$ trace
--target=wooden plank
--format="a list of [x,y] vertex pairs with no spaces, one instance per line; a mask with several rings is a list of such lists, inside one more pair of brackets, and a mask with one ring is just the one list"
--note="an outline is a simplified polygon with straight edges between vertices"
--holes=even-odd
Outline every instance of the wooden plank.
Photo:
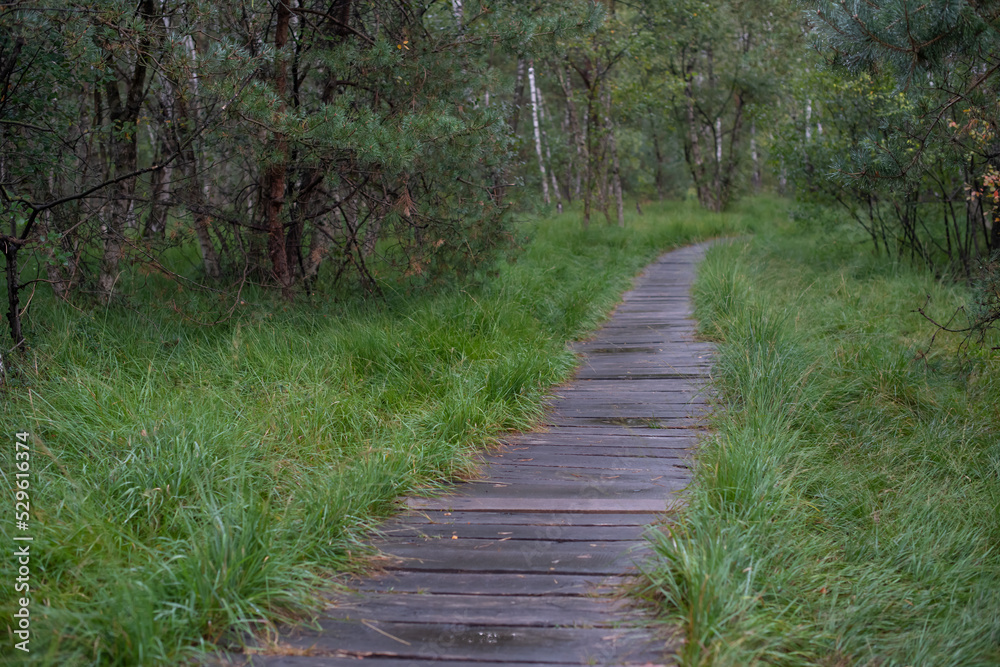
[[347,582],[356,591],[383,592],[390,591],[420,593],[460,594],[468,596],[487,595],[580,596],[603,595],[613,591],[625,583],[626,578],[618,576],[594,575],[560,575],[527,573],[431,572],[403,569],[384,573],[355,583]]
[[587,397],[592,394],[630,398],[637,401],[665,401],[680,400],[686,402],[701,400],[706,401],[712,397],[712,393],[703,380],[642,380],[638,379],[616,380],[581,379],[574,386],[556,389],[549,400],[574,400]]
[[690,473],[686,463],[679,461],[656,459],[661,463],[657,466],[632,467],[625,465],[571,465],[543,464],[533,461],[513,462],[496,466],[489,477],[469,481],[470,486],[463,488],[462,495],[481,496],[479,488],[514,484],[529,486],[554,483],[560,486],[574,484],[584,487],[594,484],[617,485],[625,496],[634,489],[659,480],[666,482],[688,481]]
[[570,408],[578,406],[604,405],[613,408],[618,407],[649,406],[677,410],[684,410],[690,405],[705,405],[704,397],[694,388],[657,391],[649,391],[641,392],[621,386],[597,391],[593,388],[564,390],[547,398],[546,405],[555,408]]
[[510,525],[561,526],[646,526],[660,519],[662,515],[654,513],[616,513],[612,512],[600,513],[586,513],[506,512],[472,511],[414,510],[402,515],[399,519],[413,525],[420,525],[426,523],[467,524],[489,525],[494,524]]
[[397,622],[446,623],[461,619],[463,623],[511,626],[548,627],[610,627],[620,621],[620,614],[628,609],[629,605],[620,599],[594,597],[562,596],[479,595],[475,596],[446,594],[410,593],[392,593],[374,594],[341,596],[324,610],[324,618],[345,621],[370,619]]
[[524,434],[527,437],[542,437],[557,438],[568,437],[593,438],[595,442],[600,438],[646,438],[650,439],[663,438],[685,438],[696,440],[699,432],[695,430],[677,431],[667,431],[663,429],[630,427],[626,428],[609,428],[604,426],[588,428],[580,427],[562,427],[554,426],[544,430],[540,430]]
[[[710,366],[681,365],[674,363],[651,363],[647,364],[633,363],[619,363],[612,360],[599,363],[589,363],[580,366],[577,370],[578,380],[599,379],[616,379],[620,380],[643,379],[653,379],[663,381],[672,381],[683,380],[705,383],[710,377]],[[628,391],[628,387],[623,386],[616,390],[619,395],[623,394]],[[605,378],[605,374],[611,377]]]
[[693,389],[654,391],[630,391],[626,388],[620,388],[615,391],[606,391],[598,387],[582,389],[566,391],[547,399],[546,408],[554,410],[564,408],[604,406],[612,410],[617,408],[632,409],[639,407],[648,407],[690,411],[688,410],[703,411],[710,408],[715,404],[714,397],[706,391],[698,391]]
[[700,424],[703,418],[695,417],[661,417],[657,418],[639,417],[567,417],[559,415],[548,415],[541,422],[543,426],[554,427],[582,427],[605,426],[629,428],[642,428],[654,430],[663,429],[684,429],[696,427]]
[[668,371],[678,374],[707,374],[713,365],[710,361],[701,362],[665,355],[659,358],[649,355],[607,354],[609,355],[589,355],[579,368],[605,371],[618,370],[623,374],[627,371],[634,373],[638,371],[648,372],[654,370],[664,372]]
[[[684,489],[690,482],[688,470],[665,465],[661,469],[638,472],[619,469],[611,470],[595,468],[562,468],[551,466],[510,466],[499,469],[488,479],[477,483],[477,487],[487,487],[489,492],[469,493],[470,497],[511,497],[519,493],[534,493],[532,489],[522,488],[545,485],[553,493],[566,497],[614,497],[613,488],[620,489],[619,495],[623,497],[668,497]],[[578,491],[571,489],[575,485]]]
[[[535,481],[519,479],[516,484],[504,483],[500,480],[489,484],[477,484],[463,492],[463,497],[473,500],[500,500],[513,499],[536,503],[536,507],[542,511],[556,511],[563,502],[578,500],[609,500],[616,501],[622,499],[660,501],[665,504],[667,498],[686,487],[688,480],[673,480],[665,477],[656,481],[632,481],[624,482],[614,479],[593,479],[567,480],[551,479]],[[555,503],[551,508],[544,505],[545,500]]]
[[[337,657],[367,657],[446,660],[482,660],[577,664],[618,664],[659,660],[663,642],[654,641],[645,633],[631,629],[532,628],[491,625],[372,622],[366,624],[331,620],[321,622],[319,633],[299,632],[284,639],[279,645],[279,650],[308,649],[315,655]],[[261,662],[267,665],[274,667],[275,663]]]
[[696,447],[699,435],[696,431],[660,429],[633,429],[629,430],[604,428],[592,429],[573,427],[554,427],[547,430],[521,434],[510,438],[503,447],[515,447],[536,445],[575,446],[583,449],[589,447],[619,447],[630,446],[656,448],[658,447],[680,449]]
[[[687,481],[690,476],[689,463],[681,459],[645,459],[659,462],[659,464],[634,467],[621,464],[610,464],[614,460],[609,457],[590,458],[598,463],[588,465],[572,462],[560,466],[558,462],[545,464],[534,461],[513,462],[509,464],[497,465],[492,470],[490,477],[476,480],[470,480],[470,484],[480,485],[543,482],[549,480],[559,480],[584,484],[594,481],[621,484],[624,491],[632,484],[664,478],[674,480]],[[610,461],[605,465],[600,465],[600,461]]]
[[650,470],[660,467],[664,459],[678,459],[677,452],[682,450],[673,449],[659,450],[671,454],[656,457],[644,456],[628,456],[622,448],[600,448],[604,455],[585,454],[587,448],[579,446],[563,448],[535,446],[528,448],[509,449],[484,457],[487,463],[500,465],[518,463],[526,463],[539,466],[596,467],[607,469],[636,470]]
[[489,462],[503,462],[504,459],[523,458],[535,455],[539,457],[569,455],[580,457],[596,457],[594,461],[608,457],[619,457],[643,459],[689,459],[698,443],[680,439],[661,438],[662,444],[657,443],[651,439],[636,439],[637,445],[633,445],[631,439],[623,435],[620,444],[601,442],[589,443],[576,441],[570,438],[559,438],[527,445],[520,443],[509,443],[502,448],[492,450],[491,454],[481,453],[480,457],[492,457]]
[[509,464],[498,465],[493,469],[490,477],[479,480],[471,480],[470,483],[478,486],[545,483],[552,481],[564,482],[568,484],[588,485],[596,483],[618,485],[625,494],[637,485],[664,480],[687,482],[690,474],[687,464],[670,460],[659,459],[661,465],[653,466],[634,467],[620,464],[614,465],[588,465],[568,463],[564,465],[543,464],[533,461],[513,462]]
[[571,403],[564,403],[553,409],[549,414],[549,419],[570,418],[644,419],[682,419],[706,413],[705,409],[695,406],[679,405],[631,404],[614,405],[604,401],[587,402],[578,401]]
[[507,542],[484,543],[480,540],[442,540],[429,541],[419,540],[412,543],[397,541],[373,543],[389,558],[380,564],[386,569],[426,570],[441,572],[489,572],[591,575],[621,575],[632,570],[636,562],[648,557],[651,550],[646,542],[601,542],[589,543],[536,541],[524,544]]
[[[502,462],[504,459],[523,458],[530,456],[543,461],[545,457],[569,455],[576,457],[593,459],[591,465],[604,465],[603,459],[610,458],[663,459],[685,461],[691,458],[690,446],[686,443],[678,443],[673,446],[668,445],[644,447],[624,444],[615,446],[592,445],[569,441],[556,440],[551,443],[532,445],[530,449],[510,445],[511,449],[505,448],[494,454],[486,455],[490,463]],[[656,461],[646,463],[646,465],[656,465]]]
[[404,503],[408,508],[416,510],[433,510],[479,512],[507,512],[584,513],[657,514],[666,510],[667,500],[661,499],[562,498],[477,498],[452,496],[439,498],[407,498]]
[[397,538],[459,539],[502,540],[509,541],[534,540],[591,542],[596,541],[635,541],[642,537],[642,528],[634,525],[620,526],[545,526],[518,524],[485,524],[474,523],[464,524],[448,523],[426,524],[401,524],[381,527],[380,532],[384,539]]

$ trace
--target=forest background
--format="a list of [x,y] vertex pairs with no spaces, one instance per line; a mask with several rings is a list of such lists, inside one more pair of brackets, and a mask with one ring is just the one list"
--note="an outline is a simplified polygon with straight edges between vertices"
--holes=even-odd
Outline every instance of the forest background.
[[[850,218],[867,240],[855,248],[889,265],[920,265],[940,279],[974,287],[967,307],[940,320],[973,343],[1000,317],[995,253],[1000,246],[1000,143],[997,138],[1000,5],[962,2],[610,1],[515,2],[390,0],[34,3],[0,3],[0,232],[9,343],[0,346],[4,424],[28,420],[48,453],[46,584],[51,590],[49,655],[141,664],[233,638],[230,630],[292,617],[307,606],[308,575],[275,587],[299,563],[343,563],[360,526],[413,484],[455,474],[463,444],[529,421],[540,391],[570,368],[560,345],[595,322],[623,280],[660,247],[748,227],[738,200],[765,191],[795,197],[794,223],[811,230]],[[305,532],[333,537],[288,549],[289,559],[264,560],[275,539],[289,545]],[[345,401],[325,423],[314,405],[335,405],[356,381],[369,402]],[[260,555],[246,570],[219,570],[233,548]],[[341,340],[322,354],[313,348],[331,318]],[[94,569],[98,561],[149,574],[129,580]],[[514,347],[522,353],[475,370],[462,366]],[[289,488],[302,506],[328,506],[322,517],[289,510]],[[316,462],[294,450],[305,438],[323,446]],[[335,485],[317,481],[323,462],[344,474]],[[466,348],[447,338],[473,321]],[[387,312],[404,312],[410,331],[389,323]],[[406,378],[447,376],[440,388]],[[409,405],[440,390],[440,404]],[[109,620],[98,612],[110,606],[128,610]],[[423,316],[404,308],[431,299]],[[281,426],[291,405],[302,420]]]

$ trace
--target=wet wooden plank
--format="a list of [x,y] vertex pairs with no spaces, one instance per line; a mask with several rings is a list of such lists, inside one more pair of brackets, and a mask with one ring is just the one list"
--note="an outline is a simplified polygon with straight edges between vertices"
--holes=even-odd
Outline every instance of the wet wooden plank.
[[[602,455],[586,454],[572,446],[560,448],[536,446],[530,448],[509,450],[489,455],[484,460],[491,464],[502,464],[527,463],[537,466],[551,466],[618,469],[627,470],[649,470],[656,469],[663,463],[662,459],[678,459],[676,452],[684,450],[670,449],[653,450],[662,453],[659,457],[641,456],[628,456],[623,448],[601,448]],[[672,454],[662,454],[667,452]]]
[[411,539],[426,537],[434,539],[468,539],[517,541],[524,540],[594,542],[595,540],[604,542],[617,541],[635,541],[642,536],[642,528],[634,525],[594,526],[561,526],[551,525],[543,526],[527,524],[487,524],[471,523],[464,525],[452,523],[422,524],[401,524],[397,525],[383,526],[379,532],[387,538],[405,537]]
[[578,379],[627,380],[659,380],[681,380],[704,379],[705,375],[694,372],[690,369],[682,370],[665,370],[649,369],[639,370],[607,368],[603,369],[593,369],[583,368],[577,375]]
[[577,402],[571,405],[563,405],[551,412],[548,421],[564,418],[596,418],[619,419],[684,419],[704,413],[704,409],[700,409],[696,406],[676,405],[678,406],[649,404],[624,404],[614,405],[602,400],[592,402]]
[[561,498],[482,498],[452,496],[439,498],[409,498],[404,502],[409,509],[426,510],[502,512],[587,513],[656,514],[664,511],[667,505],[667,499]]
[[621,575],[634,570],[635,563],[648,557],[651,550],[646,542],[599,542],[591,543],[536,541],[531,544],[504,542],[485,543],[481,540],[460,540],[435,540],[430,543],[420,539],[410,543],[399,541],[373,543],[389,558],[382,561],[383,568],[448,572],[542,573],[584,575]]
[[589,427],[576,427],[540,426],[538,431],[533,432],[531,436],[558,437],[579,437],[612,438],[617,437],[646,438],[652,440],[660,438],[696,438],[698,431],[693,429],[677,430],[673,431],[661,428],[657,429],[637,426],[624,426],[614,427],[601,425]]
[[583,596],[604,595],[614,591],[626,581],[625,577],[601,575],[561,575],[526,573],[502,573],[452,572],[444,573],[399,569],[357,582],[347,582],[356,591],[460,594],[468,596],[490,595],[547,596]]
[[620,460],[613,457],[584,457],[584,461],[572,456],[562,457],[558,456],[533,459],[513,459],[507,462],[497,460],[491,461],[490,477],[468,480],[471,484],[487,485],[495,479],[508,483],[510,479],[516,478],[522,483],[529,484],[534,481],[543,482],[556,476],[562,480],[585,482],[591,479],[608,478],[620,484],[624,490],[630,484],[660,477],[687,477],[689,471],[687,462],[677,459],[624,458]]
[[509,440],[509,446],[516,447],[533,444],[557,446],[568,445],[581,447],[581,451],[589,446],[598,447],[637,446],[655,448],[678,448],[693,447],[696,443],[698,435],[694,432],[659,429],[621,429],[603,428],[595,429],[554,427],[546,430],[522,434]]
[[[633,629],[584,628],[535,628],[495,625],[474,625],[457,622],[440,624],[380,622],[359,623],[329,620],[321,622],[320,632],[306,634],[302,631],[286,638],[279,644],[279,649],[308,649],[315,655],[327,654],[333,657],[366,656],[447,660],[492,660],[497,661],[578,664],[621,664],[659,659],[663,644],[652,639],[645,633]],[[261,665],[275,666],[275,662],[254,662]]]
[[[536,481],[526,481],[522,478],[516,483],[505,483],[498,479],[495,483],[477,484],[466,490],[462,496],[471,501],[502,501],[510,499],[536,503],[538,508],[544,511],[555,510],[563,503],[579,500],[597,501],[604,500],[618,501],[622,499],[658,501],[665,505],[670,495],[684,489],[688,483],[688,479],[676,480],[663,475],[662,479],[643,481],[630,480],[624,481],[612,478],[548,479]],[[546,501],[552,504],[546,507]]]
[[[635,464],[650,467],[659,465],[661,459],[678,460],[688,460],[691,455],[691,449],[684,446],[684,441],[656,446],[634,446],[623,444],[619,446],[589,445],[575,444],[571,441],[561,442],[557,440],[553,442],[536,444],[530,449],[503,450],[480,456],[489,464],[501,464],[517,459],[534,458],[539,465],[547,465],[546,461],[562,462],[566,456],[578,458],[584,463],[589,460],[591,465],[606,465],[606,459],[625,458],[638,459]],[[643,464],[640,460],[652,459]]]
[[698,417],[659,417],[655,418],[643,417],[616,417],[612,416],[604,417],[567,417],[559,415],[550,415],[544,421],[543,425],[553,427],[571,427],[616,426],[646,428],[651,429],[668,429],[691,428],[699,425],[702,420]]
[[688,449],[681,447],[636,447],[622,446],[618,447],[582,446],[565,443],[566,444],[536,445],[530,450],[511,451],[490,455],[484,460],[489,464],[502,464],[506,461],[530,457],[534,459],[536,465],[567,465],[566,456],[577,458],[580,465],[598,467],[612,464],[614,459],[637,459],[631,463],[636,467],[643,466],[647,469],[653,469],[662,463],[685,462],[690,459],[691,453]]
[[672,379],[671,378],[655,379],[630,378],[625,380],[603,380],[598,378],[590,379],[576,379],[572,384],[560,386],[553,390],[550,400],[573,397],[586,398],[589,394],[598,391],[609,396],[625,398],[631,397],[635,400],[651,400],[658,401],[679,399],[684,394],[701,395],[708,391],[705,377]]
[[[582,487],[588,487],[593,484],[617,486],[622,489],[623,494],[630,493],[637,488],[644,488],[650,483],[662,482],[664,489],[675,489],[679,487],[678,482],[687,483],[690,471],[684,463],[663,462],[658,468],[639,468],[622,466],[588,467],[580,466],[534,465],[529,461],[518,464],[499,465],[494,468],[489,478],[470,481],[479,486],[513,486],[516,490],[520,485],[545,484],[556,484],[560,487],[575,484]],[[476,492],[475,496],[490,495]]]
[[[582,469],[547,468],[521,468],[501,470],[487,481],[481,482],[475,492],[470,491],[470,497],[489,498],[514,497],[519,494],[522,498],[552,496],[566,498],[614,498],[614,488],[620,489],[620,498],[631,498],[668,499],[683,491],[690,482],[687,469],[668,469],[638,473],[627,471],[606,471]],[[526,471],[542,471],[535,476],[527,477]]]
[[594,374],[612,374],[612,378],[626,378],[673,380],[706,380],[709,376],[710,364],[693,364],[667,363],[651,360],[644,362],[617,363],[612,360],[602,360],[590,358],[588,363],[580,366],[576,377],[580,379],[604,379]]
[[414,525],[426,523],[491,525],[496,524],[511,524],[545,526],[645,526],[661,519],[660,513],[571,513],[522,512],[456,511],[428,510],[426,511],[414,511],[401,515],[400,519]]
[[[689,473],[690,459],[679,457],[624,457],[620,459],[612,456],[590,457],[561,456],[557,455],[534,458],[494,458],[487,462],[490,471],[489,476],[477,476],[466,481],[473,485],[484,485],[494,481],[508,484],[514,481],[526,484],[535,482],[544,483],[551,479],[574,480],[584,483],[593,478],[606,477],[616,479],[624,491],[630,484],[660,477],[686,477]],[[474,491],[470,485],[469,492]]]
[[630,605],[620,599],[571,596],[469,595],[413,593],[394,593],[370,594],[342,596],[336,604],[328,606],[324,614],[327,619],[347,621],[376,618],[381,622],[411,622],[417,618],[422,623],[449,623],[460,617],[463,623],[539,627],[610,627],[619,621],[616,615],[628,610]]

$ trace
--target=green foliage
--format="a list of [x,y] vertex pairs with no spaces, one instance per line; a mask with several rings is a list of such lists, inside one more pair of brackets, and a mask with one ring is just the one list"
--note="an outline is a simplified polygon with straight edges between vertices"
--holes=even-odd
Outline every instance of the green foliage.
[[739,2],[709,3],[693,0],[684,2],[656,2],[643,4],[642,14],[647,26],[644,42],[644,88],[655,93],[657,106],[666,103],[668,121],[677,137],[698,200],[710,210],[722,210],[744,190],[748,135],[756,131],[755,121],[767,119],[767,109],[778,101],[780,83],[801,55],[798,19],[789,4],[782,2]]
[[[942,274],[951,273],[970,281],[1000,247],[997,134],[998,117],[996,103],[1000,80],[996,75],[1000,46],[993,5],[945,1],[933,2],[849,3],[839,2],[809,3],[814,42],[833,68],[820,74],[807,73],[790,87],[800,97],[813,101],[824,125],[823,137],[803,131],[801,118],[789,118],[780,140],[779,158],[802,194],[844,207],[868,232],[876,250],[923,262]],[[983,326],[996,320],[993,313],[973,326]]]
[[59,2],[42,7],[19,5],[0,12],[0,71],[5,92],[0,98],[1,214],[21,201],[33,223],[10,232],[20,240],[10,263],[36,261],[59,296],[80,298],[92,291],[105,303],[116,293],[125,298],[131,268],[137,264],[159,271],[168,248],[198,244],[203,273],[178,270],[184,277],[217,289],[220,277],[278,284],[289,299],[296,284],[312,290],[323,266],[337,279],[373,293],[385,275],[405,275],[412,282],[438,283],[486,267],[511,247],[509,173],[515,168],[501,66],[507,54],[543,51],[567,33],[595,29],[604,14],[595,3],[573,1],[545,6],[467,1],[459,17],[448,4],[338,1],[331,3],[126,3],[104,0],[83,11]]
[[717,409],[712,418],[713,431],[699,452],[688,504],[677,524],[650,534],[660,560],[648,573],[650,594],[661,600],[664,616],[683,625],[687,642],[680,651],[682,664],[746,665],[751,664],[818,665],[841,664],[962,665],[995,663],[1000,657],[1000,600],[994,583],[1000,572],[995,515],[1000,491],[995,425],[1000,386],[996,381],[996,361],[981,352],[962,367],[954,354],[960,338],[941,338],[928,350],[935,329],[912,308],[931,294],[934,314],[947,313],[971,298],[967,289],[939,282],[925,270],[858,255],[859,232],[843,222],[820,230],[799,231],[770,212],[774,227],[749,242],[713,247],[696,284],[697,316],[706,335],[720,341],[716,364]]
[[[531,427],[548,387],[567,378],[575,359],[564,343],[587,333],[610,310],[635,273],[661,251],[678,244],[744,229],[739,216],[706,215],[695,208],[652,206],[642,217],[630,215],[628,228],[579,228],[576,212],[528,225],[532,240],[519,259],[476,288],[444,290],[436,294],[389,293],[383,303],[325,301],[288,307],[263,288],[248,289],[232,320],[207,328],[146,304],[82,311],[39,293],[32,307],[45,310],[30,332],[38,371],[22,375],[26,387],[3,387],[0,416],[4,431],[27,430],[33,434],[32,485],[32,651],[26,664],[170,665],[215,647],[238,646],[248,632],[265,633],[274,623],[299,619],[318,606],[319,577],[363,566],[361,536],[395,507],[396,497],[470,473],[474,452],[506,430]],[[3,562],[0,596],[5,614],[15,600],[9,558]],[[150,283],[144,292],[150,300],[163,299]],[[8,542],[12,525],[1,528]]]

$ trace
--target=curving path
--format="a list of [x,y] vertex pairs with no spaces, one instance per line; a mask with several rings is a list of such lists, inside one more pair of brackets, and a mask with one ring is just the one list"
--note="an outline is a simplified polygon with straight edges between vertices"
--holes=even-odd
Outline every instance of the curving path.
[[503,448],[485,458],[482,479],[456,486],[452,495],[432,499],[409,498],[409,511],[386,525],[376,545],[387,557],[383,574],[356,582],[355,593],[336,596],[320,621],[321,630],[306,630],[283,636],[277,646],[251,658],[249,664],[270,667],[375,667],[528,664],[644,665],[661,663],[670,647],[644,626],[649,616],[620,597],[620,587],[648,550],[642,536],[645,525],[658,521],[688,482],[688,456],[695,440],[704,399],[699,392],[709,373],[711,344],[695,342],[689,290],[707,243],[670,252],[648,267],[594,339],[576,345],[582,364],[573,382],[557,390],[541,430],[511,437]]

